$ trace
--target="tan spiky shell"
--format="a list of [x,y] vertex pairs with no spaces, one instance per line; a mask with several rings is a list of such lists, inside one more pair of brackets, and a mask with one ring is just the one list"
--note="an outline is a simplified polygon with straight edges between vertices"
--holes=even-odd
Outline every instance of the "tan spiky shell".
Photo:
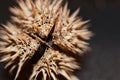
[[[2,62],[7,62],[6,66],[4,67],[6,68],[10,67],[10,70],[9,70],[11,74],[16,70],[15,76],[14,80],[18,80],[20,75],[23,68],[26,64],[31,64],[32,66],[31,74],[29,75],[29,79],[27,80],[39,80],[37,79],[44,80],[79,80],[73,73],[75,69],[79,69],[79,66],[74,55],[79,55],[86,51],[88,48],[88,43],[83,40],[89,40],[92,35],[92,34],[87,28],[85,24],[89,21],[83,21],[79,18],[77,16],[79,9],[76,11],[71,15],[70,16],[70,11],[71,10],[67,9],[67,3],[63,8],[62,4],[62,0],[34,0],[36,1],[30,0],[16,0],[19,5],[18,7],[14,7],[10,8],[10,11],[15,15],[11,17],[11,22],[9,22],[5,25],[3,25],[0,29],[0,51],[3,55],[0,60]],[[32,63],[30,63],[34,57],[35,61],[36,59],[36,62]],[[37,55],[40,54],[38,58],[35,57],[36,53]]]
[[1,40],[0,44],[2,44],[1,49],[0,47],[0,52],[5,54],[3,56],[1,59],[1,61],[6,61],[8,62],[5,67],[6,68],[12,65],[13,65],[10,70],[10,74],[17,66],[18,64],[18,69],[16,73],[16,78],[17,78],[21,69],[26,61],[27,61],[32,58],[35,53],[35,52],[38,48],[38,47],[40,44],[39,40],[35,39],[35,40],[30,37],[30,36],[26,34],[21,32],[21,29],[17,28],[16,26],[11,24],[12,23],[8,23],[7,26],[3,25],[3,29],[1,29],[1,33],[0,34],[2,42]]
[[73,73],[74,69],[79,69],[79,67],[74,58],[69,56],[65,55],[65,53],[62,53],[53,49],[50,49],[49,47],[49,49],[45,51],[44,55],[42,57],[38,62],[38,63],[34,65],[33,71],[31,76],[30,79],[31,80],[36,80],[39,76],[37,75],[41,74],[42,76],[42,78],[40,79],[45,80],[49,80],[51,77],[51,80],[59,80],[63,79],[61,78],[62,76],[64,80],[65,79],[70,80],[78,80],[74,75],[73,77],[72,71]]

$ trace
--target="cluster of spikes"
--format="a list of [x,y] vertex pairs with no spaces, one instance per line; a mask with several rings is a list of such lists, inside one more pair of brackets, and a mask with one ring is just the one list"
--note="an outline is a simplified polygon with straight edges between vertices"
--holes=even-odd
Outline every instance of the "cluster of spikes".
[[[21,74],[28,74],[29,76],[26,80],[80,80],[73,74],[75,70],[80,68],[75,56],[81,55],[84,52],[88,50],[88,46],[89,44],[85,41],[91,39],[89,38],[93,35],[92,34],[87,28],[86,23],[89,21],[82,21],[82,19],[77,17],[78,12],[79,14],[79,9],[74,12],[74,13],[70,15],[70,10],[67,8],[68,6],[67,2],[63,7],[62,4],[62,0],[33,0],[35,1],[29,0],[17,0],[17,2],[19,6],[11,7],[10,10],[13,14],[13,16],[11,16],[11,21],[1,25],[0,30],[0,53],[3,54],[1,58],[0,59],[1,62],[6,62],[5,68],[9,68],[9,72],[11,75],[14,74],[14,79],[12,80],[18,80],[22,78],[23,76],[20,77]],[[24,69],[26,65],[29,70],[27,73]]]

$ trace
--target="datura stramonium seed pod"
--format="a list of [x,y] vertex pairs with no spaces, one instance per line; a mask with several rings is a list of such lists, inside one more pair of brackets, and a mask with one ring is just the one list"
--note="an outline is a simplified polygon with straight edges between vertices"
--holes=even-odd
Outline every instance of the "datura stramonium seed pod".
[[9,73],[12,74],[14,73],[14,80],[22,79],[23,80],[24,78],[22,75],[20,79],[20,74],[29,73],[25,71],[24,68],[25,67],[29,68],[28,64],[30,64],[31,68],[29,72],[30,72],[28,78],[24,80],[80,80],[73,74],[76,69],[79,69],[79,65],[76,59],[75,55],[80,55],[87,50],[88,50],[88,46],[89,44],[85,40],[89,40],[92,35],[92,34],[87,28],[86,23],[89,21],[82,21],[82,19],[76,16],[79,12],[78,8],[74,13],[70,15],[70,10],[67,8],[68,6],[67,2],[63,7],[62,4],[62,0],[16,0],[19,5],[14,7],[11,7],[10,10],[13,14],[13,16],[11,16],[11,21],[6,24],[2,24],[0,28],[0,54],[1,52],[2,56],[0,59],[1,62],[6,62],[5,68],[9,68]]

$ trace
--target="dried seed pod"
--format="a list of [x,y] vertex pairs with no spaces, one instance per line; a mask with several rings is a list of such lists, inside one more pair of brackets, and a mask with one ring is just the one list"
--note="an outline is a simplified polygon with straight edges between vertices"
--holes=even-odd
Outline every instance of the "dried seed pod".
[[54,38],[53,39],[54,44],[60,47],[62,50],[69,51],[75,54],[80,54],[84,52],[88,49],[88,43],[83,40],[89,40],[92,35],[92,33],[91,32],[87,30],[86,23],[89,21],[83,21],[80,19],[76,17],[79,11],[79,9],[78,9],[71,15],[69,14],[69,10],[67,8],[67,4],[63,7],[64,8],[60,10],[60,16],[59,14],[58,19],[53,35]]
[[0,34],[1,37],[0,38],[1,39],[0,44],[2,44],[2,46],[0,46],[0,52],[4,54],[0,61],[2,62],[6,61],[8,62],[5,67],[6,68],[12,65],[11,70],[10,68],[10,73],[12,73],[12,71],[16,68],[17,68],[16,77],[17,78],[23,66],[23,64],[24,66],[26,62],[31,59],[35,52],[38,48],[40,44],[39,40],[38,39],[34,39],[30,37],[30,36],[25,33],[22,32],[21,29],[17,28],[16,26],[11,24],[12,23],[8,23],[7,26],[3,25],[3,29],[1,29]]
[[22,26],[19,27],[24,28],[24,30],[28,33],[36,33],[34,34],[38,35],[43,38],[47,38],[48,36],[48,35],[55,24],[55,22],[57,18],[59,11],[59,10],[62,0],[56,0],[52,2],[49,0],[35,0],[35,2],[34,2],[31,0],[25,0],[25,2],[22,0],[17,0],[17,1],[19,5],[19,7],[16,7],[10,8],[10,11],[16,16],[12,16],[13,23],[14,22]]
[[79,69],[79,66],[74,55],[82,54],[82,53],[88,49],[88,43],[84,40],[89,40],[92,35],[92,33],[88,30],[86,26],[85,26],[88,21],[83,21],[77,17],[76,17],[79,11],[79,9],[76,11],[71,15],[70,14],[70,10],[67,9],[67,4],[63,7],[61,6],[62,2],[62,0],[16,0],[19,5],[18,7],[14,7],[10,8],[10,11],[15,15],[11,17],[11,22],[7,23],[7,25],[1,25],[3,26],[0,30],[0,53],[3,53],[3,57],[0,60],[2,62],[8,62],[5,67],[11,67],[10,69],[10,73],[14,73],[12,72],[17,69],[14,80],[19,80],[20,73],[21,73],[23,68],[26,64],[26,63],[31,65],[33,70],[32,71],[28,78],[30,78],[27,80],[49,80],[76,80],[80,80],[74,76],[73,73],[75,69]]
[[44,54],[40,60],[39,58],[39,61],[34,66],[32,74],[30,78],[30,80],[37,80],[38,77],[40,80],[61,80],[63,78],[65,80],[73,80],[74,77],[74,80],[78,80],[79,79],[75,78],[76,77],[72,75],[74,74],[72,74],[75,69],[79,69],[79,67],[74,58],[72,57],[70,57],[66,55],[65,54],[60,52],[53,49],[51,49],[49,48]]

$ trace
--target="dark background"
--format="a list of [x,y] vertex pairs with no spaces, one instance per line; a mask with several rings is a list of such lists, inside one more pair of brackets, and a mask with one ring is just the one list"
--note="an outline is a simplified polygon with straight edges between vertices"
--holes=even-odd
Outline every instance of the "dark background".
[[[75,11],[76,9],[80,7],[81,9],[79,15],[79,16],[83,17],[83,21],[84,20],[90,19],[91,20],[90,24],[90,28],[89,29],[96,35],[88,42],[90,42],[90,46],[92,49],[92,50],[84,55],[84,59],[82,65],[81,63],[82,69],[79,71],[77,71],[77,76],[82,80],[120,80],[120,0],[68,0],[69,2],[69,7],[71,10],[71,12]],[[9,6],[11,6],[15,5],[15,1],[13,0],[0,0],[0,23],[4,23],[8,20],[9,20],[11,14],[10,13],[8,9]],[[0,64],[0,80],[10,80],[8,76],[8,71],[6,70],[4,70],[4,64]]]

